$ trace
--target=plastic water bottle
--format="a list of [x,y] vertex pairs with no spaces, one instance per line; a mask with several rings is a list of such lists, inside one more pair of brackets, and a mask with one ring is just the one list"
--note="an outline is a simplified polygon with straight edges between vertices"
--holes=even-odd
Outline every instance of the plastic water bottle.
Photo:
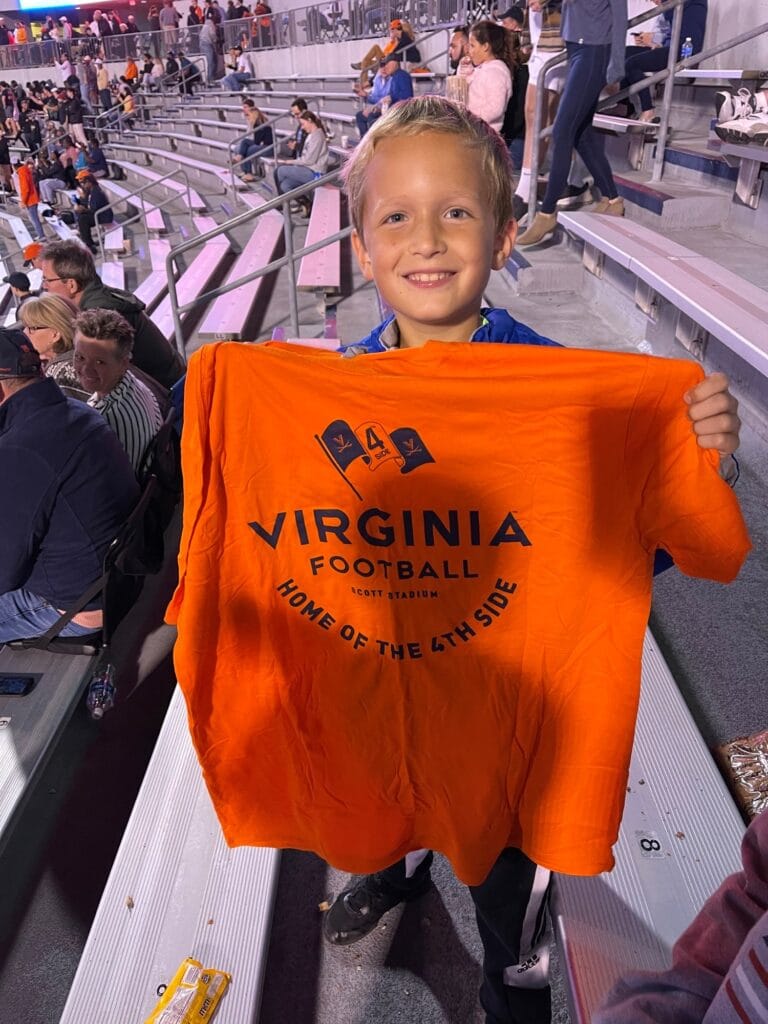
[[693,55],[693,46],[691,37],[687,37],[683,43],[681,49],[681,59],[685,60],[689,58]]
[[95,673],[89,685],[86,700],[86,705],[93,720],[100,720],[114,705],[116,693],[115,670],[111,663],[107,663]]

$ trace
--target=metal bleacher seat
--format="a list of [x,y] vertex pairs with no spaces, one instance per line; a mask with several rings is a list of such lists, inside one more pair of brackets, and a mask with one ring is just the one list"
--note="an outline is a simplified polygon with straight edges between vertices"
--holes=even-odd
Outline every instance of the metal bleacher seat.
[[602,274],[602,259],[606,257],[634,275],[640,284],[636,291],[636,303],[655,321],[659,315],[659,298],[667,300],[676,319],[675,335],[684,346],[701,356],[709,338],[714,338],[765,378],[768,374],[768,310],[765,303],[765,292],[719,264],[642,225],[628,219],[610,218],[588,213],[567,213],[559,215],[559,224],[584,242],[584,263],[593,273]]
[[[230,339],[237,340],[252,337],[251,328],[253,317],[265,286],[266,277],[261,277],[220,296],[211,305],[198,329],[200,340]],[[235,280],[259,269],[270,262],[283,233],[283,218],[276,211],[270,211],[257,219],[252,235],[228,274],[227,282]]]
[[[197,254],[177,280],[177,295],[179,304],[184,305],[195,300],[215,280],[221,275],[222,267],[230,252],[229,240],[223,235],[206,244]],[[171,339],[174,333],[170,296],[166,296],[152,314],[152,319],[166,338]],[[197,317],[190,317],[188,313],[182,313],[181,317],[183,326]]]

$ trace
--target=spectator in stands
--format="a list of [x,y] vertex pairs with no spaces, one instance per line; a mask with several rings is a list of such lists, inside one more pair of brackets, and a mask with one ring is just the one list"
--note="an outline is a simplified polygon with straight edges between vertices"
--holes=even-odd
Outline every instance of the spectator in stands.
[[19,188],[19,201],[21,206],[26,209],[38,241],[45,241],[45,233],[38,214],[39,195],[37,190],[34,172],[35,160],[30,154],[23,162],[17,165],[17,173]]
[[89,143],[87,154],[87,169],[94,178],[109,178],[109,167],[104,153],[97,138],[94,137]]
[[133,129],[135,113],[135,102],[132,89],[127,83],[122,83],[117,90],[117,98],[120,109],[120,123],[126,125],[130,131]]
[[228,72],[221,80],[221,87],[226,91],[238,91],[246,85],[251,76],[251,71],[249,59],[240,46],[232,46],[229,51],[229,60],[226,66]]
[[109,199],[93,176],[87,171],[80,171],[77,176],[78,180],[78,197],[75,203],[75,215],[77,220],[78,232],[83,243],[94,253],[98,253],[98,247],[93,241],[92,230],[95,226],[112,224],[114,220],[113,210],[108,206]]
[[43,245],[38,242],[33,242],[24,247],[22,253],[24,261],[24,267],[38,269],[42,271],[42,267],[40,259],[40,255],[43,249]]
[[[561,0],[529,0],[528,8],[530,33],[533,49],[527,64],[529,76],[525,99],[525,143],[521,170],[514,198],[514,217],[519,221],[526,215],[531,184],[531,152],[539,75],[544,65],[551,59],[564,53],[565,45],[560,34],[561,16]],[[548,127],[554,120],[560,95],[565,83],[566,65],[561,63],[548,71],[545,81],[544,113],[542,127]],[[540,161],[545,158],[549,142],[548,138],[540,142]]]
[[24,23],[18,20],[15,25],[14,36],[14,40],[17,45],[22,45],[27,44],[29,40],[26,27]]
[[70,300],[50,293],[45,293],[28,299],[20,309],[19,317],[24,330],[40,358],[45,375],[53,378],[66,394],[85,402],[89,396],[80,383],[73,365],[74,350],[73,345],[75,320],[79,310]]
[[67,99],[65,105],[65,112],[67,127],[73,139],[83,147],[87,147],[88,142],[84,128],[84,114],[83,105],[80,98],[79,92],[72,88],[67,88]]
[[242,100],[243,114],[247,122],[251,136],[241,140],[238,146],[238,156],[235,160],[236,164],[240,163],[243,180],[249,182],[254,181],[258,177],[264,177],[264,172],[259,157],[270,156],[273,152],[274,137],[272,127],[267,124],[267,117],[255,104],[249,97]]
[[164,388],[169,389],[184,372],[184,362],[174,348],[144,312],[144,304],[126,291],[104,285],[97,275],[92,254],[77,241],[57,241],[47,245],[41,254],[43,273],[43,286],[46,291],[69,298],[81,310],[98,308],[116,310],[126,318],[134,329],[134,361],[139,368],[160,383]]
[[294,138],[281,143],[278,153],[279,157],[285,159],[295,158],[301,155],[306,135],[301,123],[301,115],[308,109],[306,101],[302,98],[297,98],[291,103],[290,110],[291,116],[295,119],[297,127],[294,134]]
[[503,13],[499,19],[501,26],[510,31],[521,33],[524,27],[525,17],[523,10],[518,6],[512,6]]
[[385,56],[397,49],[403,34],[402,23],[398,20],[393,20],[390,24],[389,37],[382,47],[378,44],[374,44],[367,52],[360,62],[351,63],[351,68],[360,71],[359,86],[360,90],[365,90],[369,85],[369,72],[378,68]]
[[138,85],[139,77],[139,70],[133,55],[130,55],[127,60],[126,67],[122,76],[129,85],[134,88]]
[[217,76],[219,48],[217,26],[213,18],[207,16],[200,30],[199,41],[200,49],[206,63],[208,85],[214,85]]
[[526,231],[516,242],[519,247],[537,244],[552,234],[557,224],[556,204],[566,187],[574,147],[584,161],[602,197],[593,212],[623,217],[624,210],[604,148],[603,138],[591,125],[600,94],[607,83],[620,80],[624,73],[624,53],[626,26],[626,0],[605,0],[607,17],[601,21],[596,21],[590,0],[573,0],[563,7],[562,37],[566,42],[568,57],[567,79],[554,124],[551,165],[547,188],[541,208]]
[[156,399],[151,390],[129,369],[133,347],[134,332],[127,320],[117,312],[111,310],[93,309],[79,314],[75,323],[74,350],[74,366],[84,390],[92,393],[87,403],[101,413],[115,432],[137,474],[141,468],[146,449],[162,425],[162,415]]
[[513,35],[496,23],[485,20],[472,25],[469,32],[468,52],[460,64],[457,74],[468,79],[468,106],[471,111],[500,132],[512,91],[512,78],[517,66],[517,57],[513,43]]
[[58,193],[67,190],[76,190],[77,186],[76,172],[72,160],[64,155],[55,157],[46,168],[45,175],[39,179],[39,192],[42,199],[51,206],[55,206],[58,198]]
[[469,39],[468,30],[463,27],[457,27],[452,34],[448,50],[450,65],[453,72],[457,71],[462,59],[468,55],[468,43]]
[[[666,68],[669,58],[669,41],[673,11],[667,11],[663,13],[662,41],[658,44],[652,41],[650,48],[627,59],[625,76],[621,83],[622,89],[641,82],[646,74],[656,72]],[[693,45],[693,54],[699,53],[703,48],[708,7],[708,0],[684,0],[680,41],[690,38]],[[639,120],[658,124],[659,119],[655,113],[652,95],[648,88],[637,93],[641,109]],[[657,6],[663,0],[652,0]]]
[[9,136],[0,130],[0,179],[2,179],[2,185],[3,191],[10,193],[15,192],[13,181],[13,173],[9,145]]
[[178,50],[179,74],[179,91],[183,100],[192,98],[194,94],[194,87],[201,82],[201,75],[198,66],[194,63],[180,50]]
[[26,273],[20,272],[14,272],[4,278],[4,282],[10,285],[11,291],[18,311],[26,301],[34,295],[31,289],[30,279]]
[[149,7],[148,16],[148,20],[150,31],[152,34],[152,46],[155,56],[159,56],[164,49],[161,41],[160,34],[161,30],[159,14],[157,6],[153,5]]
[[364,136],[373,123],[387,111],[391,105],[413,96],[413,87],[410,74],[402,69],[400,55],[395,52],[388,55],[374,79],[373,87],[362,110],[357,112],[356,121],[360,137]]
[[[0,503],[0,642],[43,634],[100,578],[105,552],[138,500],[139,490],[131,464],[107,423],[96,411],[66,397],[53,380],[43,377],[39,357],[20,330],[0,330],[0,474],[5,492],[14,498]],[[83,636],[101,629],[103,612],[97,597],[62,630],[61,636]]]
[[763,810],[751,823],[742,841],[742,869],[725,880],[673,947],[671,969],[659,972],[640,972],[626,976],[617,982],[593,1017],[593,1024],[746,1024],[768,1020],[768,810]]
[[102,112],[106,113],[112,109],[112,96],[110,88],[110,84],[109,73],[101,58],[97,58],[95,62],[96,68],[96,79],[99,101],[101,106]]
[[35,152],[42,146],[42,135],[39,121],[36,113],[31,110],[28,99],[22,99],[19,105],[19,117],[18,121],[19,129],[19,134],[30,151]]
[[169,86],[178,85],[179,79],[180,66],[178,62],[174,51],[168,50],[164,72],[165,83]]
[[195,4],[191,4],[187,17],[187,27],[192,27],[201,25],[203,20],[198,8]]
[[12,34],[6,25],[4,17],[0,16],[0,46],[6,46],[12,44]]
[[[320,119],[313,112],[306,110],[300,116],[300,123],[306,134],[301,156],[286,161],[278,159],[276,162],[275,179],[278,194],[282,194],[323,175],[328,167],[329,155],[327,139]],[[301,212],[306,215],[309,211],[311,202],[303,196],[298,202]]]
[[163,0],[163,4],[159,13],[159,20],[163,35],[163,43],[166,48],[175,46],[178,41],[178,28],[180,17],[173,4],[173,0]]

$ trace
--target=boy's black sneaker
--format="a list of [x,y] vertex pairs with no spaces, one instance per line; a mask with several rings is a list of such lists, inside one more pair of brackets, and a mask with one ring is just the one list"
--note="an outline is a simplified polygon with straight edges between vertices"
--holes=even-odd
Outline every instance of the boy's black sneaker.
[[377,874],[365,876],[343,891],[323,917],[323,937],[332,945],[349,945],[363,938],[374,929],[383,915],[402,902],[410,902],[423,896],[432,884],[428,872],[419,886],[406,892],[395,889]]

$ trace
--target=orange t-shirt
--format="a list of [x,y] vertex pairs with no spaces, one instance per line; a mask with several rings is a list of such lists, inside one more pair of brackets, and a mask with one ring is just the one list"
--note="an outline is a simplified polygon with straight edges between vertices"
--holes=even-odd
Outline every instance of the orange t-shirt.
[[179,586],[168,614],[178,626],[175,667],[188,704],[191,732],[227,842],[312,850],[339,868],[363,874],[386,867],[411,850],[429,846],[443,852],[466,883],[480,883],[504,846],[517,846],[543,867],[567,873],[594,874],[610,868],[621,816],[637,706],[643,636],[649,610],[654,551],[664,546],[683,572],[726,582],[735,577],[750,545],[735,496],[717,475],[717,455],[698,448],[681,396],[703,373],[691,363],[641,356],[522,346],[429,343],[423,348],[353,358],[283,345],[209,344],[188,365],[183,441],[184,517]]

